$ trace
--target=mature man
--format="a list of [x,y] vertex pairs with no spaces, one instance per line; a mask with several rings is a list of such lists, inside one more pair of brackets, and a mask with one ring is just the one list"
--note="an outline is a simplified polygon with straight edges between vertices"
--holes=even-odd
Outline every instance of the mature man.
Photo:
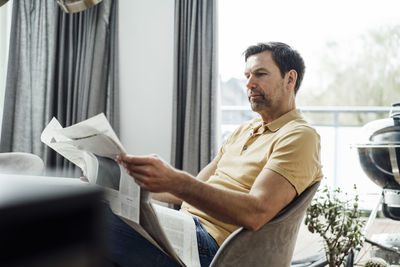
[[[322,178],[320,159],[320,139],[315,130],[308,125],[295,105],[295,96],[300,86],[305,70],[304,62],[299,53],[284,43],[271,42],[251,46],[244,52],[246,65],[244,74],[247,80],[247,94],[252,110],[258,113],[260,117],[241,125],[227,140],[214,160],[210,163],[195,177],[185,172],[174,168],[156,156],[139,157],[122,154],[118,160],[142,188],[157,193],[155,197],[161,200],[182,204],[181,211],[193,215],[196,224],[201,266],[208,266],[219,247],[229,234],[240,226],[256,231],[275,216],[281,210],[308,187]],[[119,257],[125,257],[122,252]]]

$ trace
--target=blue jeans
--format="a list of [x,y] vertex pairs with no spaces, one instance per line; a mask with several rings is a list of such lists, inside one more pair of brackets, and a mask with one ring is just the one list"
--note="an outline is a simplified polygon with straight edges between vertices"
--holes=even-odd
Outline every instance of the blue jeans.
[[194,220],[196,225],[196,232],[198,248],[201,267],[208,267],[217,252],[219,248],[219,247],[217,243],[213,238],[205,229],[202,224],[198,221],[197,217],[193,217]]
[[[112,213],[111,209],[107,205],[105,209],[106,211],[106,222],[108,234],[107,241],[110,252],[109,256],[110,260],[124,267],[136,266],[157,267],[171,267],[180,266],[177,262],[161,251],[133,229],[118,217]],[[215,254],[219,247],[215,241],[206,231],[199,221],[194,217],[195,222],[200,261],[202,267],[209,266]]]

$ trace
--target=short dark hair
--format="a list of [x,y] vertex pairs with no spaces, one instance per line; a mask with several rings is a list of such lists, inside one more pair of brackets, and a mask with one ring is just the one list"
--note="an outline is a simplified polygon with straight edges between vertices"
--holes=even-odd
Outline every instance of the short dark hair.
[[294,91],[296,95],[302,81],[305,71],[305,66],[304,61],[300,54],[295,50],[288,45],[284,43],[278,42],[269,42],[267,43],[258,43],[257,45],[253,45],[249,47],[244,51],[245,60],[247,63],[247,60],[250,56],[261,53],[265,51],[269,51],[272,53],[272,57],[274,61],[277,65],[280,70],[282,78],[284,77],[286,73],[293,69],[297,72],[297,78]]

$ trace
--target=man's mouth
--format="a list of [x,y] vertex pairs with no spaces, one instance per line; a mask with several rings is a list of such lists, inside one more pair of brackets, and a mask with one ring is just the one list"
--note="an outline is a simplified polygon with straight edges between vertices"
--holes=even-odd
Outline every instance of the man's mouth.
[[251,98],[259,98],[264,97],[260,94],[252,94],[248,97]]
[[248,96],[249,100],[251,98],[259,98],[263,97],[263,96],[262,92],[259,92],[255,90],[249,90],[248,92]]

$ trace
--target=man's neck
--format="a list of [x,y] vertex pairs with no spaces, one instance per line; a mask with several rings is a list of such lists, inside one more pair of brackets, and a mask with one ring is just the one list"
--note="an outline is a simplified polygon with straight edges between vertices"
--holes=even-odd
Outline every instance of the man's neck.
[[259,112],[259,113],[261,116],[264,123],[267,124],[277,119],[283,115],[287,113],[296,108],[295,106],[291,106],[291,107],[283,109],[271,111]]

